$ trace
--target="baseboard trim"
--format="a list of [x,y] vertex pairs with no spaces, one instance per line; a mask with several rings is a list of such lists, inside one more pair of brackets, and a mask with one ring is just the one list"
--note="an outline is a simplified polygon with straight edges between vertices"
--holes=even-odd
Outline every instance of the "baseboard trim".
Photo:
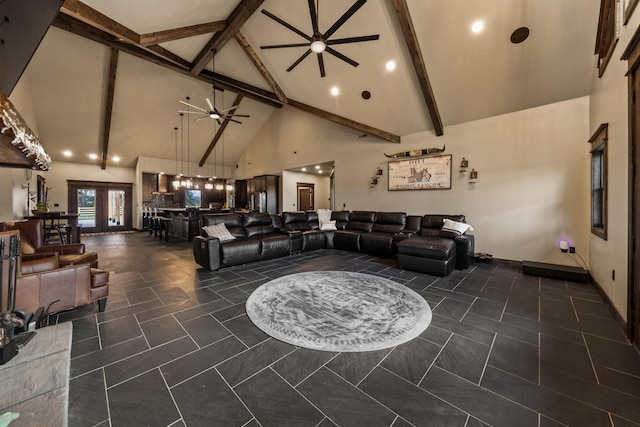
[[[589,273],[589,278],[591,282],[599,294],[606,304],[609,311],[622,329],[623,333],[628,340],[631,340],[627,333],[627,324],[615,307],[607,294],[604,289],[594,277]],[[638,351],[637,342],[635,346]]]

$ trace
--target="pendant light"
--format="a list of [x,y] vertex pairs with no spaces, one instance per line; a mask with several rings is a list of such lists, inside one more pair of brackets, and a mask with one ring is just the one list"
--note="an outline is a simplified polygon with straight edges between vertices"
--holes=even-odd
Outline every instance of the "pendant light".
[[[172,183],[172,186],[177,190],[180,186],[180,181],[178,178],[178,127],[174,127],[175,134],[175,138],[176,160],[176,165],[174,179]],[[182,113],[179,114],[182,116]]]

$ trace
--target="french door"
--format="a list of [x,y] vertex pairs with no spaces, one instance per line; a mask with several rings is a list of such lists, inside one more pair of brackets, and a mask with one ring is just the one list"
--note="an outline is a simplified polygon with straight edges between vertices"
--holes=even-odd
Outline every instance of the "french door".
[[78,213],[78,224],[83,232],[105,232],[124,231],[132,229],[132,184],[85,181],[68,181],[68,212],[73,213]]

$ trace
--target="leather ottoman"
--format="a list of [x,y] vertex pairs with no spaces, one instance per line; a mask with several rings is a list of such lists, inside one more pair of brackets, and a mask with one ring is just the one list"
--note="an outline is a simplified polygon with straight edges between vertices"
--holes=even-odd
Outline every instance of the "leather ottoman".
[[439,276],[445,276],[451,273],[455,267],[456,261],[456,245],[454,240],[438,237],[418,236],[403,240],[397,243],[397,258],[399,268]]

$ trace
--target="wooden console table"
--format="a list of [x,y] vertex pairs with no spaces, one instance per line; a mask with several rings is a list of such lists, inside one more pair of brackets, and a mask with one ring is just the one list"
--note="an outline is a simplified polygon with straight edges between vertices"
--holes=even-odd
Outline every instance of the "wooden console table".
[[72,323],[67,323],[38,329],[36,334],[14,358],[4,365],[0,366],[0,414],[12,412],[20,415],[10,425],[11,427],[26,426],[66,426],[68,422],[68,400],[70,365],[70,355],[72,339]]

